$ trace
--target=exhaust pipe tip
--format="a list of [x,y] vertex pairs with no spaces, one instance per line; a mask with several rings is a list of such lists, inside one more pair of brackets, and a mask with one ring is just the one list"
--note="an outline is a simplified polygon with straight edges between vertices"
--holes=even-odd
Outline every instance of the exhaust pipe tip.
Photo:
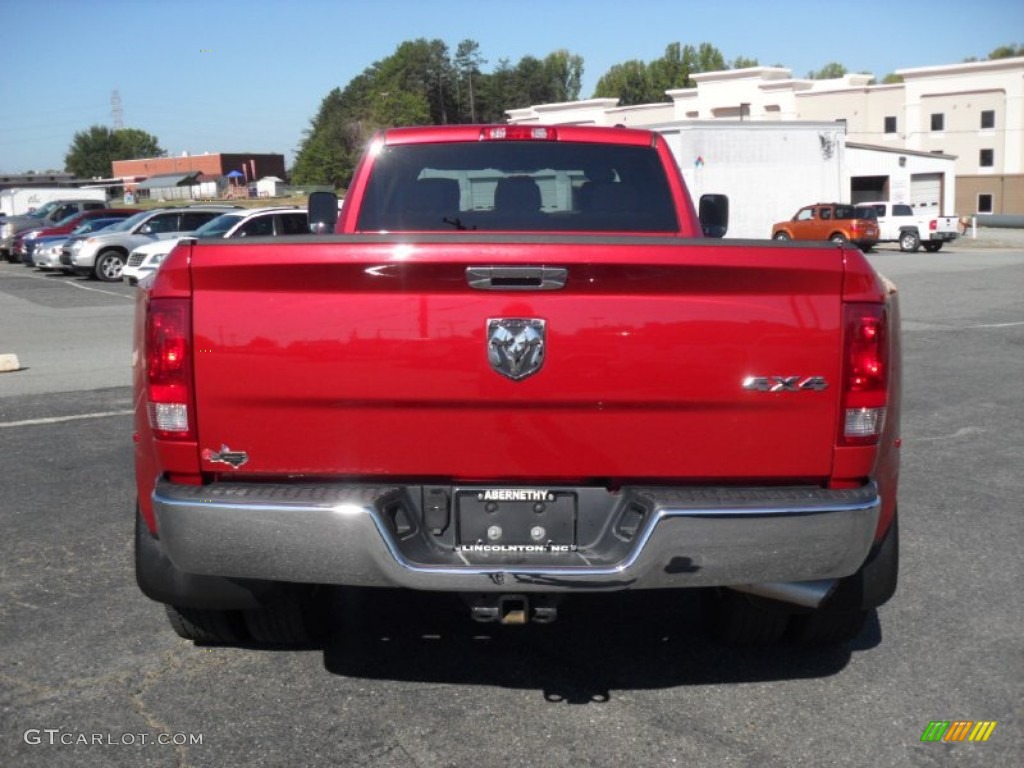
[[838,584],[838,580],[832,579],[797,582],[772,582],[759,584],[731,585],[730,589],[808,608],[818,608],[831,594]]

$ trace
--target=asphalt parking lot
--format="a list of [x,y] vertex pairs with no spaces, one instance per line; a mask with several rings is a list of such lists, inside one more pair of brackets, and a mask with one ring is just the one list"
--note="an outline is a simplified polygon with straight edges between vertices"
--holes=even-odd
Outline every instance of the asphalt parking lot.
[[[902,291],[905,374],[900,587],[852,645],[825,651],[721,648],[706,638],[699,627],[694,594],[583,599],[553,625],[498,629],[472,624],[460,606],[441,596],[330,593],[332,632],[324,646],[296,650],[193,646],[172,633],[160,608],[140,594],[133,580],[130,392],[131,326],[135,288],[38,273],[18,265],[0,264],[0,353],[16,353],[24,370],[0,374],[0,440],[5,458],[0,498],[0,766],[145,766],[313,765],[376,766],[854,766],[1019,765],[1022,739],[1020,700],[1024,671],[1021,500],[1024,496],[1024,408],[1024,233],[1006,229],[959,242],[937,254],[905,254],[883,245],[869,257]],[[922,743],[922,732],[934,720],[986,720],[998,723],[986,743]]]

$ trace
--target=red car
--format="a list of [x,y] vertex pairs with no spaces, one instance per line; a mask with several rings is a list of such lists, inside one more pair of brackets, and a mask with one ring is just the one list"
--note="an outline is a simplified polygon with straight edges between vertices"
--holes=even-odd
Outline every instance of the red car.
[[33,266],[33,253],[36,238],[58,235],[68,234],[84,221],[95,218],[112,218],[117,217],[126,218],[139,212],[137,209],[99,209],[79,212],[73,214],[48,227],[31,229],[18,233],[14,240],[12,250],[13,256],[27,266]]

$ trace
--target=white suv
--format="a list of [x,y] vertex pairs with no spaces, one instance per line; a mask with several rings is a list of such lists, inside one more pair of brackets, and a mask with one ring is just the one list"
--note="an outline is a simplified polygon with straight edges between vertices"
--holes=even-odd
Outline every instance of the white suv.
[[[277,206],[261,208],[231,210],[211,220],[187,236],[191,238],[222,238],[309,235],[307,210],[294,206]],[[160,264],[182,238],[176,237],[139,246],[130,253],[127,263],[120,273],[124,281],[133,285],[156,271]]]

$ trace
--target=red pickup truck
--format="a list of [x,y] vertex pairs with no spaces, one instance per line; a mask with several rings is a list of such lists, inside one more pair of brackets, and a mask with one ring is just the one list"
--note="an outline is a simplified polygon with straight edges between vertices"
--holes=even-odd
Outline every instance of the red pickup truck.
[[312,233],[289,240],[182,241],[139,292],[134,345],[137,578],[144,593],[165,605],[175,631],[198,642],[303,642],[310,628],[305,607],[319,584],[459,592],[475,620],[511,623],[554,620],[561,601],[581,592],[700,588],[713,631],[731,643],[844,641],[858,634],[867,612],[890,598],[896,586],[900,370],[898,296],[855,247],[725,240],[729,201],[705,195],[696,211],[665,140],[656,133],[614,128],[495,125],[393,129],[377,135],[357,169],[341,212],[331,194],[310,199]]

